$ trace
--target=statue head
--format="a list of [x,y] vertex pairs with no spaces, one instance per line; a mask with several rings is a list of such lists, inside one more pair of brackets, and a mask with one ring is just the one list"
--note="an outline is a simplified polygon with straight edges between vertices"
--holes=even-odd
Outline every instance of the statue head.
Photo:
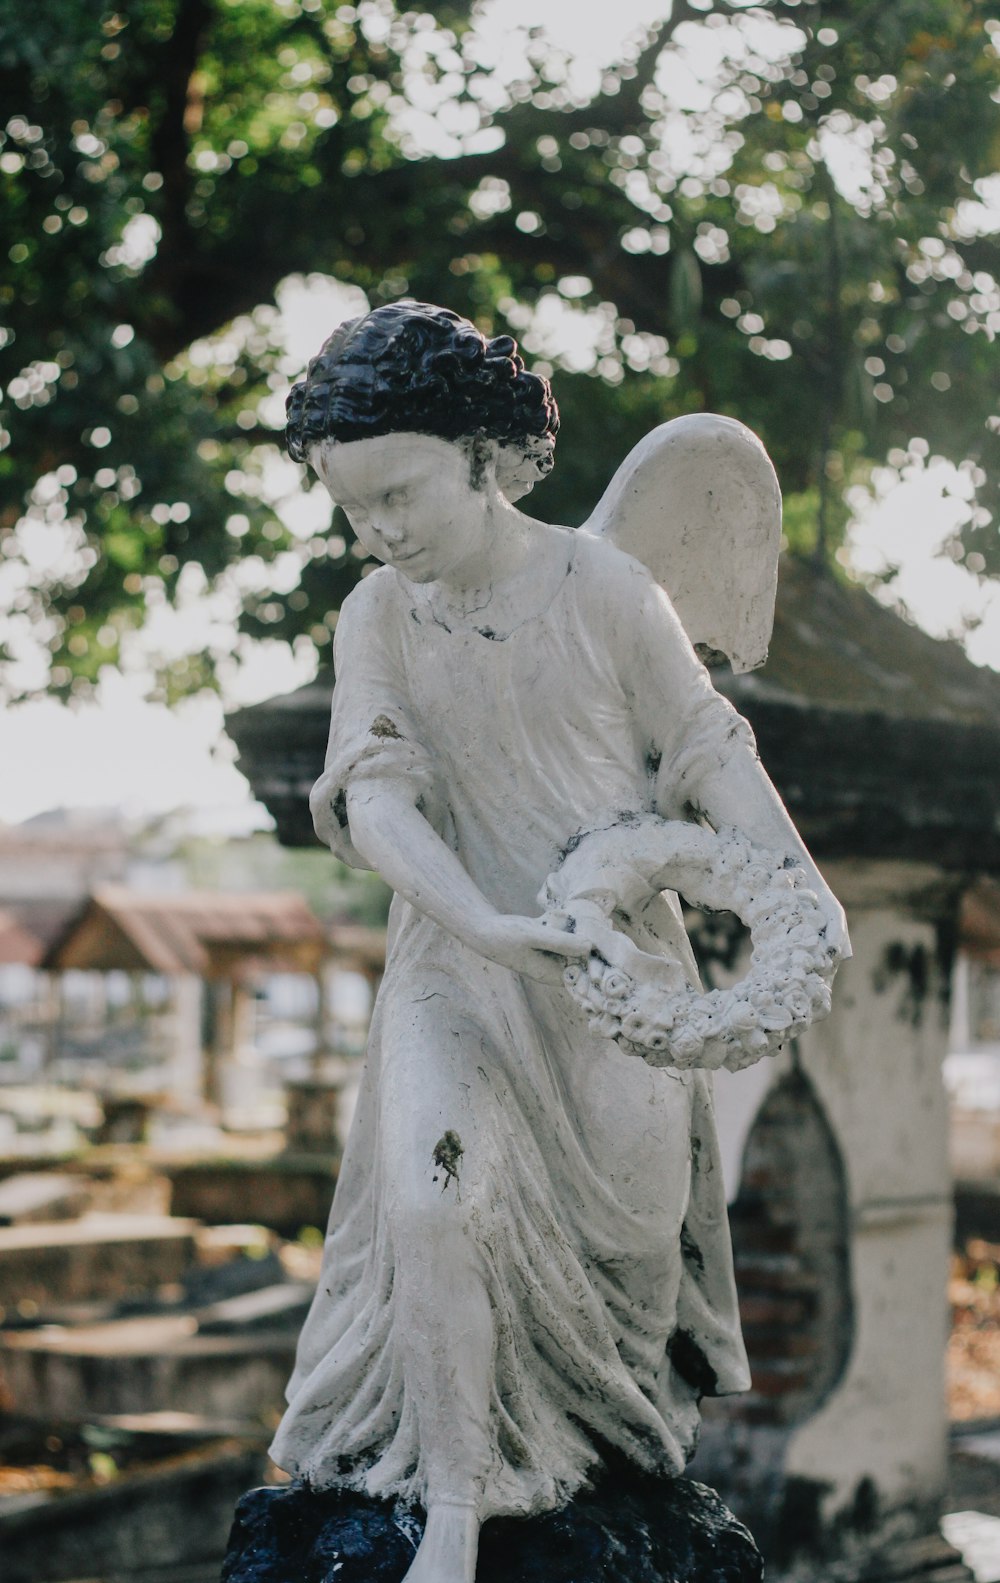
[[507,335],[487,340],[472,322],[446,309],[409,300],[383,306],[339,326],[308,366],[306,378],[294,386],[287,400],[289,454],[297,461],[308,461],[313,448],[324,441],[348,442],[399,433],[417,433],[467,443],[475,479],[478,450],[483,440],[496,442],[496,481],[509,500],[520,498],[551,470],[559,418],[548,380],[526,371],[515,341]]

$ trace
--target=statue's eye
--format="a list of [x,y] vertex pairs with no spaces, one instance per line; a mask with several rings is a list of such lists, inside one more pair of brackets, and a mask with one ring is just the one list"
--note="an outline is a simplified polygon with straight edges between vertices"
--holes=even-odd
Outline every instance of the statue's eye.
[[407,491],[403,488],[396,488],[387,492],[384,497],[385,504],[391,508],[402,506],[406,503],[407,495]]

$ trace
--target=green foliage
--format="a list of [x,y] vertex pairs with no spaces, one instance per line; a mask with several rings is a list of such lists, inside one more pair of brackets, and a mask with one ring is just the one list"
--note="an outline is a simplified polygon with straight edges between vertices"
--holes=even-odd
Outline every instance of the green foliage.
[[[487,327],[512,327],[535,362],[552,363],[564,420],[558,469],[531,506],[551,519],[582,521],[628,446],[657,420],[704,408],[735,414],[763,434],[789,496],[787,536],[795,549],[833,554],[845,524],[844,489],[918,437],[970,471],[979,488],[963,541],[981,569],[1000,574],[995,505],[1000,466],[996,220],[983,205],[1000,164],[1000,23],[982,0],[772,0],[753,9],[732,0],[664,0],[664,23],[627,52],[589,103],[576,98],[563,60],[536,38],[524,80],[502,88],[480,62],[476,12],[467,0],[406,10],[389,0],[125,0],[113,10],[85,0],[7,0],[0,12],[0,537],[0,596],[9,607],[6,653],[43,646],[55,692],[85,691],[163,609],[216,592],[220,630],[236,618],[244,635],[313,643],[326,658],[337,608],[362,568],[342,518],[308,537],[290,530],[273,504],[281,394],[288,381],[273,293],[287,274],[324,272],[382,302],[406,293],[449,303]],[[590,321],[596,354],[588,372],[561,370],[543,332],[552,297]],[[167,697],[211,683],[226,640],[216,635],[201,654],[164,655],[160,688]],[[690,74],[700,38],[713,46],[712,81]],[[6,667],[10,692],[41,682],[23,662]]]

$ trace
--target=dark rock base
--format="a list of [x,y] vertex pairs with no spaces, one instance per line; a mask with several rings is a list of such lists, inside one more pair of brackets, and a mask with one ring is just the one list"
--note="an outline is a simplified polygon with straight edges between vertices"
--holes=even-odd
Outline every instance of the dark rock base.
[[[593,1490],[582,1491],[563,1509],[530,1519],[494,1519],[483,1525],[476,1583],[761,1583],[764,1565],[752,1537],[711,1489],[685,1479],[647,1479],[630,1470],[626,1476],[607,1475]],[[400,1583],[411,1562],[423,1528],[422,1516],[351,1492],[319,1492],[297,1484],[252,1490],[239,1501],[221,1583]]]

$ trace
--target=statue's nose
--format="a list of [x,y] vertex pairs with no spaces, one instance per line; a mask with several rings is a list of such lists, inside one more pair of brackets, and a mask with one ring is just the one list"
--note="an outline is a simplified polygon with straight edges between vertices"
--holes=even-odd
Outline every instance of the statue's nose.
[[405,529],[399,523],[383,518],[376,518],[375,525],[380,537],[387,546],[397,547],[403,543],[405,538]]

